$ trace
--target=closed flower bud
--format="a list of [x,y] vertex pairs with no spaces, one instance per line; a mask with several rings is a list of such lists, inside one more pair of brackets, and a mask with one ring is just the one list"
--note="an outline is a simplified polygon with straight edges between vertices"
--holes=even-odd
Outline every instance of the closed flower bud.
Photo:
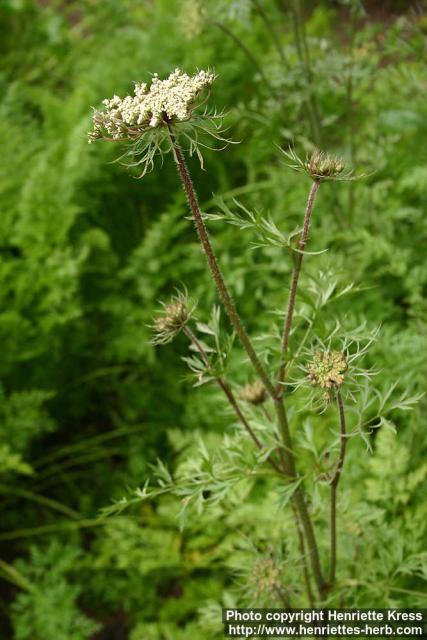
[[240,399],[251,404],[256,405],[262,404],[266,399],[266,389],[261,381],[258,380],[253,383],[245,385],[241,390],[239,394]]
[[164,304],[162,314],[155,318],[152,327],[154,333],[153,344],[164,344],[171,341],[175,336],[179,332],[184,328],[192,316],[193,308],[184,294],[179,293],[176,297],[172,298],[168,304]]
[[313,179],[318,180],[326,178],[334,178],[339,176],[342,172],[344,168],[344,163],[340,157],[330,155],[320,150],[316,149],[306,164],[306,169]]

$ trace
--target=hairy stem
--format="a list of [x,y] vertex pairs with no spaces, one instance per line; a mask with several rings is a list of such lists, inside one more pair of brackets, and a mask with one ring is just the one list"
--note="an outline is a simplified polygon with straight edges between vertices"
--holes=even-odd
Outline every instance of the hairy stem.
[[[183,153],[171,129],[169,128],[170,139],[178,172],[185,191],[198,235],[213,278],[228,316],[246,353],[264,385],[268,393],[273,400],[283,440],[283,470],[285,474],[296,480],[297,476],[290,432],[286,413],[282,398],[277,396],[275,389],[263,365],[259,359],[240,319],[217,262],[203,218]],[[313,572],[320,595],[322,596],[325,591],[325,584],[322,574],[314,531],[301,486],[297,486],[292,499],[299,513],[307,540]]]
[[[216,381],[218,385],[224,393],[238,418],[260,451],[264,451],[265,447],[254,432],[240,408],[236,399],[228,383],[221,377],[216,377]],[[300,549],[304,564],[304,575],[308,598],[312,607],[313,597],[311,590],[310,579],[307,567],[305,546],[303,532],[301,526],[298,508],[296,502],[298,501],[293,501],[293,508]],[[208,357],[202,345],[189,327],[184,327],[184,332],[196,348],[206,365],[208,365]],[[274,470],[280,474],[287,475],[287,465],[281,456],[282,467],[281,469],[270,455],[266,461],[272,466]],[[313,535],[310,539],[314,540],[315,552],[317,555],[317,547]],[[279,453],[283,456],[281,448]],[[308,526],[311,527],[311,521]]]
[[[286,356],[288,349],[290,332],[293,319],[297,289],[304,253],[305,246],[307,242],[310,222],[316,195],[320,182],[316,180],[311,187],[306,208],[303,229],[299,243],[299,250],[293,271],[287,312],[285,320],[282,341],[281,360],[275,393],[275,404],[283,439],[285,464],[290,476],[297,477],[294,461],[292,442],[286,413],[283,409],[283,394],[286,366]],[[320,564],[318,548],[312,523],[307,507],[302,487],[298,486],[293,497],[293,501],[301,522],[306,538],[314,577],[321,601],[327,589],[326,583],[323,576]]]
[[[309,555],[313,573],[320,599],[323,600],[325,594],[327,589],[327,585],[324,579],[321,568],[317,543],[313,526],[304,495],[302,486],[298,485],[292,497],[292,501],[299,515],[307,542]],[[284,469],[286,474],[296,481],[298,480],[298,476],[295,465],[295,461],[291,436],[286,413],[284,409],[283,399],[275,397],[275,406],[281,431],[284,446],[283,450]]]
[[331,489],[330,531],[330,557],[329,586],[332,586],[335,580],[336,570],[336,561],[337,557],[336,550],[337,543],[336,524],[336,511],[337,489],[344,463],[347,442],[346,431],[346,425],[344,407],[342,397],[339,389],[337,390],[336,399],[338,408],[340,427],[340,447],[338,460],[334,475],[330,483]]
[[[226,380],[220,376],[216,376],[215,379],[217,384],[222,390],[235,413],[247,432],[250,436],[259,450],[264,452],[265,448],[255,433],[241,410],[232,390]],[[188,326],[184,327],[184,332],[195,347],[199,353],[204,363],[209,366],[208,357],[204,348],[191,329]],[[271,456],[268,456],[267,461],[277,473],[282,474],[282,469],[277,464]]]
[[274,388],[265,369],[257,355],[253,347],[250,339],[241,321],[224,280],[214,253],[198,202],[197,196],[192,183],[188,168],[180,147],[173,133],[170,130],[170,135],[177,167],[189,204],[199,238],[209,266],[211,273],[219,292],[222,301],[229,319],[237,334],[242,345],[265,387],[270,396],[274,397]]
[[303,229],[299,243],[298,252],[293,271],[287,311],[285,319],[282,340],[281,359],[276,390],[277,395],[280,397],[283,393],[286,368],[286,356],[289,345],[289,339],[294,313],[297,288],[304,255],[304,250],[308,239],[309,227],[315,199],[320,183],[317,179],[314,181],[309,194],[304,220]]

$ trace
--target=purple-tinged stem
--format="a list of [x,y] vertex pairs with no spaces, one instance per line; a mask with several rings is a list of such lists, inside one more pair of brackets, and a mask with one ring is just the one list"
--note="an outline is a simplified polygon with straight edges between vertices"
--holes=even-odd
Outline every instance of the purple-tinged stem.
[[289,345],[289,339],[294,313],[296,296],[299,278],[304,255],[305,247],[307,243],[310,223],[316,195],[321,182],[315,179],[310,191],[306,208],[302,233],[299,242],[297,255],[293,271],[287,311],[285,319],[282,339],[281,358],[276,389],[277,396],[281,397],[283,393],[286,369],[286,358]]

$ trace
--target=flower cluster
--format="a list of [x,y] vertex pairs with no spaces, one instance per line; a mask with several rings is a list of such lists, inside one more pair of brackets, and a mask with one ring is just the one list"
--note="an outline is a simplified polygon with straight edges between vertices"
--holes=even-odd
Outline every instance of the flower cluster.
[[169,303],[163,305],[162,314],[154,319],[154,323],[152,327],[154,334],[152,344],[165,344],[171,341],[186,325],[190,319],[194,309],[194,305],[191,305],[186,295],[178,292],[178,295],[173,297]]
[[175,69],[166,80],[160,80],[157,74],[154,74],[150,86],[145,83],[136,83],[133,96],[129,95],[122,99],[117,95],[103,101],[105,110],[95,110],[93,116],[93,129],[88,136],[90,142],[100,138],[107,138],[115,140],[135,139],[148,130],[171,123],[185,121],[189,119],[196,104],[197,99],[203,91],[210,88],[215,78],[214,74],[208,71],[200,71],[191,77],[179,69]]
[[310,156],[307,155],[305,159],[297,154],[295,150],[291,149],[282,151],[286,158],[292,162],[288,166],[296,171],[305,173],[313,180],[317,182],[328,180],[343,181],[355,180],[365,176],[365,173],[354,177],[352,169],[344,174],[345,165],[344,161],[338,156],[332,155],[318,149],[315,149]]
[[316,149],[306,163],[307,172],[315,179],[330,178],[334,178],[340,175],[344,168],[344,163],[339,157],[331,155],[317,149]]
[[282,572],[279,564],[275,559],[267,557],[261,557],[256,560],[248,577],[248,584],[253,592],[253,596],[255,600],[261,599],[259,598],[276,596],[282,589]]
[[344,381],[344,374],[348,367],[346,359],[343,353],[338,351],[323,351],[317,350],[313,358],[307,369],[308,373],[308,377],[312,385],[325,389],[324,399],[329,400],[329,391],[334,387],[340,387]]
[[244,401],[254,405],[258,405],[263,403],[266,398],[266,390],[263,384],[259,379],[253,383],[248,384],[244,386],[241,390],[239,394],[239,398]]

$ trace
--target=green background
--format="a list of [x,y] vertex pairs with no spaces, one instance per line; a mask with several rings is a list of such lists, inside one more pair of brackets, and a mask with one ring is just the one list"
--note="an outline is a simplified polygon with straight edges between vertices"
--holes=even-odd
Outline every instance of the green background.
[[[192,455],[201,436],[212,451],[221,446],[223,432],[233,432],[233,420],[214,386],[194,389],[187,376],[185,339],[157,349],[150,345],[150,324],[159,306],[182,282],[199,302],[198,318],[206,321],[217,298],[191,224],[171,157],[140,181],[116,161],[119,151],[115,144],[86,144],[92,109],[114,93],[124,95],[155,71],[163,78],[177,66],[191,73],[210,66],[218,75],[210,102],[224,111],[230,137],[239,143],[219,152],[205,151],[205,171],[191,158],[190,166],[203,210],[216,213],[219,194],[231,207],[235,196],[247,206],[270,214],[286,235],[301,223],[310,181],[288,169],[278,148],[293,145],[303,156],[315,144],[342,155],[350,167],[367,176],[361,181],[324,184],[318,196],[310,239],[312,250],[330,249],[325,255],[307,258],[307,274],[325,281],[357,284],[354,293],[328,306],[318,328],[320,335],[338,319],[351,335],[352,327],[382,328],[367,362],[377,370],[376,385],[385,394],[396,382],[395,396],[422,394],[426,384],[427,101],[427,14],[421,3],[306,2],[206,2],[202,12],[197,2],[130,0],[44,1],[0,0],[0,499],[1,503],[0,638],[23,640],[171,640],[221,637],[219,607],[266,602],[253,595],[253,566],[288,536],[267,484],[238,490],[203,512],[190,514],[185,530],[178,529],[179,500],[172,497],[138,504],[117,517],[98,519],[100,510],[144,483],[159,457],[173,469]],[[353,505],[342,523],[348,539],[342,549],[359,549],[342,569],[347,606],[426,606],[426,406],[423,398],[411,412],[393,412],[375,430],[370,454],[362,441],[352,449],[343,483]],[[250,333],[268,333],[287,300],[291,263],[278,247],[252,248],[253,234],[219,222],[209,222],[217,255]],[[292,10],[301,9],[296,28],[304,29],[309,58],[301,58]],[[238,356],[231,366],[240,385],[250,377]]]

